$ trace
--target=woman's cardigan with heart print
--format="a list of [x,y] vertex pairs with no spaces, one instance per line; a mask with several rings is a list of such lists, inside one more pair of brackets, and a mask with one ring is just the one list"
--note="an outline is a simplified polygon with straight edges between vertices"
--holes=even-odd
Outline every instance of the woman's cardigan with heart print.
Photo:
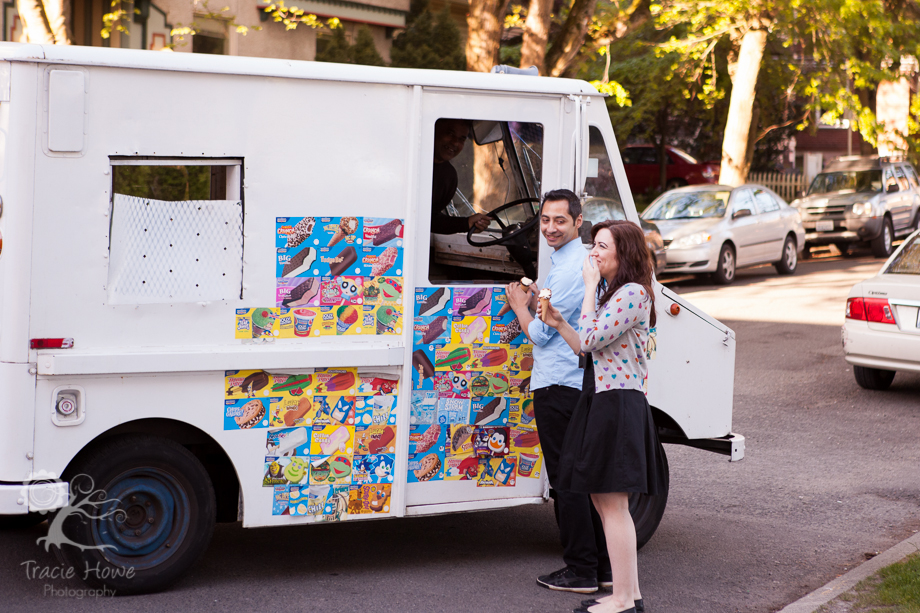
[[594,365],[594,384],[597,393],[620,389],[632,389],[642,391],[647,372],[646,347],[649,333],[649,309],[652,302],[643,286],[636,283],[628,283],[619,288],[593,319],[588,315],[582,313],[579,329],[581,350],[592,353]]

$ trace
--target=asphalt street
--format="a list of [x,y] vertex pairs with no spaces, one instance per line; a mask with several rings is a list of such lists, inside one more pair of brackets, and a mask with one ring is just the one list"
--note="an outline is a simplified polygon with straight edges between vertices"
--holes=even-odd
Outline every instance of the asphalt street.
[[[746,459],[732,464],[723,456],[683,447],[667,446],[671,472],[670,501],[659,531],[639,554],[640,583],[650,613],[774,612],[865,560],[920,530],[920,375],[898,374],[889,392],[869,392],[858,387],[841,351],[840,330],[846,293],[854,283],[875,273],[882,261],[864,257],[806,260],[794,277],[779,277],[770,266],[739,272],[735,285],[716,288],[699,279],[671,279],[668,285],[736,330],[737,342],[733,429],[747,437]],[[24,563],[55,564],[55,559],[35,543],[45,528],[0,532],[0,581],[4,611],[194,611],[465,612],[570,611],[584,596],[546,591],[535,584],[534,577],[562,566],[551,506],[543,505],[461,515],[243,531],[239,525],[219,525],[210,548],[186,578],[167,593],[138,597],[90,599],[53,595],[47,587],[82,589],[82,582],[26,578]]]

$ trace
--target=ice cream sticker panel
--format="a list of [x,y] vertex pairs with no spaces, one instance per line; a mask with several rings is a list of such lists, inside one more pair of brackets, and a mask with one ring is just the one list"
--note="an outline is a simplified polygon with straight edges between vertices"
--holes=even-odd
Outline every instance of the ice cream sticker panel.
[[532,348],[501,288],[463,286],[459,288],[439,287],[415,288],[412,362],[413,368],[408,482],[475,480],[478,487],[514,487],[520,478],[541,478],[542,456],[534,418],[530,379],[533,363]]
[[317,521],[338,521],[357,514],[389,514],[395,462],[398,375],[362,373],[353,368],[319,369],[309,374],[281,374],[262,371],[229,371],[225,373],[224,430],[262,430],[265,442],[265,453],[260,459],[262,472],[261,487],[272,488],[272,515],[311,516]]
[[340,217],[277,217],[275,233],[275,296],[273,305],[236,309],[235,338],[242,339],[268,337],[281,338],[301,338],[352,335],[399,335],[403,329],[402,297],[403,291],[403,222],[400,218]]

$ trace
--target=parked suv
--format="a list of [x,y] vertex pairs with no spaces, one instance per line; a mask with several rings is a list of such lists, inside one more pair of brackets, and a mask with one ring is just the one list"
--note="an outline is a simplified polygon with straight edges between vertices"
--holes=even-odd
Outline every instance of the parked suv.
[[845,254],[850,244],[868,244],[876,257],[889,257],[893,250],[893,239],[910,234],[920,224],[920,180],[912,164],[894,158],[853,156],[839,158],[828,165],[813,181],[806,195],[792,203],[801,213],[806,234],[805,250],[813,246],[834,244]]

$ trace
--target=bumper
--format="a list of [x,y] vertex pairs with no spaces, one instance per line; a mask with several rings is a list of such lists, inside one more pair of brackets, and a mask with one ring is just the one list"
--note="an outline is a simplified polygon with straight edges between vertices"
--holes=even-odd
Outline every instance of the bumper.
[[49,511],[61,508],[67,505],[69,498],[69,491],[68,482],[50,481],[27,484],[0,484],[0,515],[23,515],[30,512],[36,512]]
[[667,261],[666,267],[664,272],[675,272],[696,273],[713,272],[716,268],[718,254],[713,254],[710,246],[701,247],[686,249],[667,249],[665,253]]
[[886,370],[920,372],[920,335],[910,334],[895,331],[889,332],[870,329],[864,322],[847,322],[842,329],[842,337],[845,359],[848,364]]
[[806,231],[805,238],[806,245],[825,245],[843,242],[848,243],[870,241],[879,236],[883,227],[883,217],[858,218],[839,220],[834,220],[834,231],[826,232],[819,232],[815,231],[816,220],[812,219],[803,222]]

